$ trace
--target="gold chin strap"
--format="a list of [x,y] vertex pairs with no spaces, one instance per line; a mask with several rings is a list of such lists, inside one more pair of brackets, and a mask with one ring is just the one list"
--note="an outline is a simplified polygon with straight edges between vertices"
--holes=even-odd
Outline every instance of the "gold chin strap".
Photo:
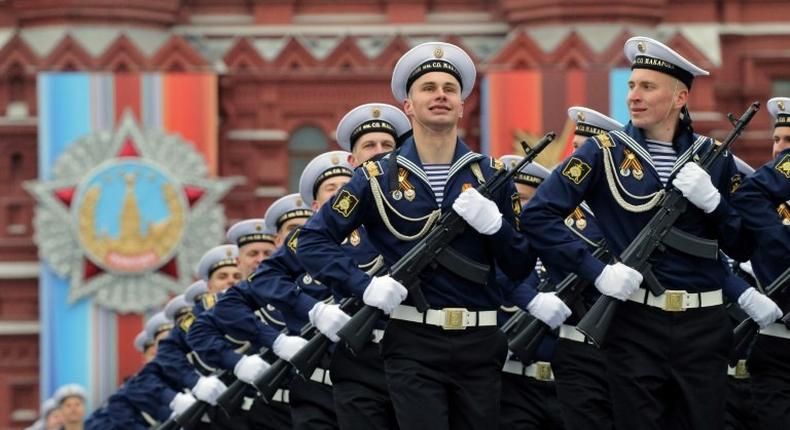
[[[651,194],[644,196],[639,196],[629,193],[627,189],[623,186],[615,172],[616,168],[611,151],[611,145],[607,145],[602,142],[601,148],[603,156],[605,175],[610,192],[616,202],[624,209],[629,212],[636,213],[641,213],[651,210],[661,201],[665,194],[665,190],[663,189]],[[638,200],[649,200],[640,204],[631,204],[625,200],[620,192],[621,189],[628,197]],[[610,139],[605,135],[599,137],[604,137]]]
[[[383,222],[390,232],[398,239],[404,241],[412,241],[420,238],[427,233],[436,221],[441,216],[441,209],[437,209],[422,217],[418,218],[411,218],[404,215],[397,211],[388,201],[383,194],[379,183],[375,176],[371,175],[369,179],[371,189],[376,206]],[[425,222],[422,228],[417,234],[409,236],[398,231],[391,223],[387,213],[387,208],[400,218],[410,222]]]

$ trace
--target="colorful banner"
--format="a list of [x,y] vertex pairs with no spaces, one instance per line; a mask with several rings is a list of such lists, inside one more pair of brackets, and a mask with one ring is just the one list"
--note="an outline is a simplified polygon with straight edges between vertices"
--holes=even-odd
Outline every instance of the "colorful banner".
[[593,70],[568,69],[560,71],[524,70],[488,72],[482,79],[481,104],[481,151],[492,156],[500,156],[508,154],[523,154],[519,142],[523,140],[532,145],[547,131],[556,131],[557,139],[537,158],[538,162],[551,169],[573,151],[572,143],[574,125],[567,115],[567,109],[572,106],[585,106],[602,112],[624,123],[628,121],[628,111],[625,102],[629,69]]
[[[89,411],[142,366],[142,355],[133,349],[133,338],[143,327],[143,315],[189,284],[196,260],[209,244],[220,241],[224,218],[216,202],[232,185],[214,183],[207,177],[217,172],[217,82],[214,74],[127,74],[43,73],[38,76],[39,137],[39,182],[25,185],[37,199],[36,240],[43,258],[40,281],[41,337],[41,396],[46,399],[60,386],[69,382],[83,385],[89,391]],[[192,242],[182,233],[197,222],[219,222],[219,235],[214,227],[209,242]]]

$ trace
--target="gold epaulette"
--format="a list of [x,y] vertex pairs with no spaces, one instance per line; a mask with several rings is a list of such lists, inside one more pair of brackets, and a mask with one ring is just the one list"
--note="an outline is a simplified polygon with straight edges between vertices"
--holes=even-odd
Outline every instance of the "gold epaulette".
[[592,138],[601,149],[607,148],[611,148],[616,147],[607,133],[603,133],[597,135]]
[[362,164],[362,168],[363,172],[368,180],[372,177],[382,176],[383,172],[381,165],[379,161],[368,161]]

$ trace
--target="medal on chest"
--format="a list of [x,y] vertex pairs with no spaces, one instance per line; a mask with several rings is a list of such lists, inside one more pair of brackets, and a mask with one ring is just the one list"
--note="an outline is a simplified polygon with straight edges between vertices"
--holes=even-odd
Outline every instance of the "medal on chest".
[[623,152],[624,156],[624,159],[620,165],[619,171],[622,176],[627,177],[633,174],[633,177],[637,180],[643,180],[644,174],[643,167],[634,153],[634,152],[627,148],[624,148]]

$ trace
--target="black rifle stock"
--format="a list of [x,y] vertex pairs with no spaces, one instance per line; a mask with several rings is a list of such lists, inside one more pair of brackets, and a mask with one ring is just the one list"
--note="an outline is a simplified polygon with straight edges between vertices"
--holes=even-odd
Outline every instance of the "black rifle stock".
[[[537,318],[533,318],[515,334],[509,344],[509,348],[513,353],[517,355],[522,362],[527,363],[531,361],[536,350],[544,338],[551,330],[549,326]],[[561,300],[567,304],[571,303],[579,297],[579,296],[590,283],[574,273],[569,273],[561,282],[556,285],[556,294]],[[595,251],[591,254],[596,258],[603,261],[608,257],[609,253],[603,240],[597,244]],[[545,286],[541,291],[548,290]]]
[[[745,355],[754,338],[759,333],[759,326],[755,321],[750,318],[746,318],[733,330],[733,348],[729,359],[730,365],[735,365],[739,359]],[[766,286],[765,295],[772,298],[780,293],[790,285],[790,268],[788,268],[767,287]],[[783,316],[783,322],[787,323],[788,316]]]
[[[663,240],[672,230],[673,226],[677,220],[686,210],[688,201],[676,187],[670,183],[666,188],[666,194],[656,212],[651,219],[624,251],[620,257],[622,263],[642,273],[649,290],[655,296],[662,294],[664,290],[657,281],[650,268],[648,260],[655,250],[664,246]],[[607,331],[617,309],[621,302],[613,297],[602,295],[577,325],[577,329],[600,347],[605,341]],[[704,170],[708,171],[715,161],[727,151],[743,131],[759,109],[759,102],[754,102],[737,121],[730,115],[734,128],[723,142],[712,145],[698,158],[698,163]]]
[[[443,213],[433,228],[413,247],[390,268],[390,276],[407,288],[409,299],[420,312],[427,312],[428,306],[418,278],[424,269],[434,263],[437,256],[447,248],[449,244],[465,230],[467,224],[453,209]],[[338,331],[338,335],[352,352],[359,353],[370,338],[377,321],[382,317],[383,313],[380,309],[366,305],[361,308],[343,328]],[[554,140],[556,134],[550,131],[531,149],[522,141],[526,154],[519,164],[510,170],[501,169],[488,181],[477,188],[481,195],[490,198],[492,194],[508,183],[516,172],[531,161]]]

